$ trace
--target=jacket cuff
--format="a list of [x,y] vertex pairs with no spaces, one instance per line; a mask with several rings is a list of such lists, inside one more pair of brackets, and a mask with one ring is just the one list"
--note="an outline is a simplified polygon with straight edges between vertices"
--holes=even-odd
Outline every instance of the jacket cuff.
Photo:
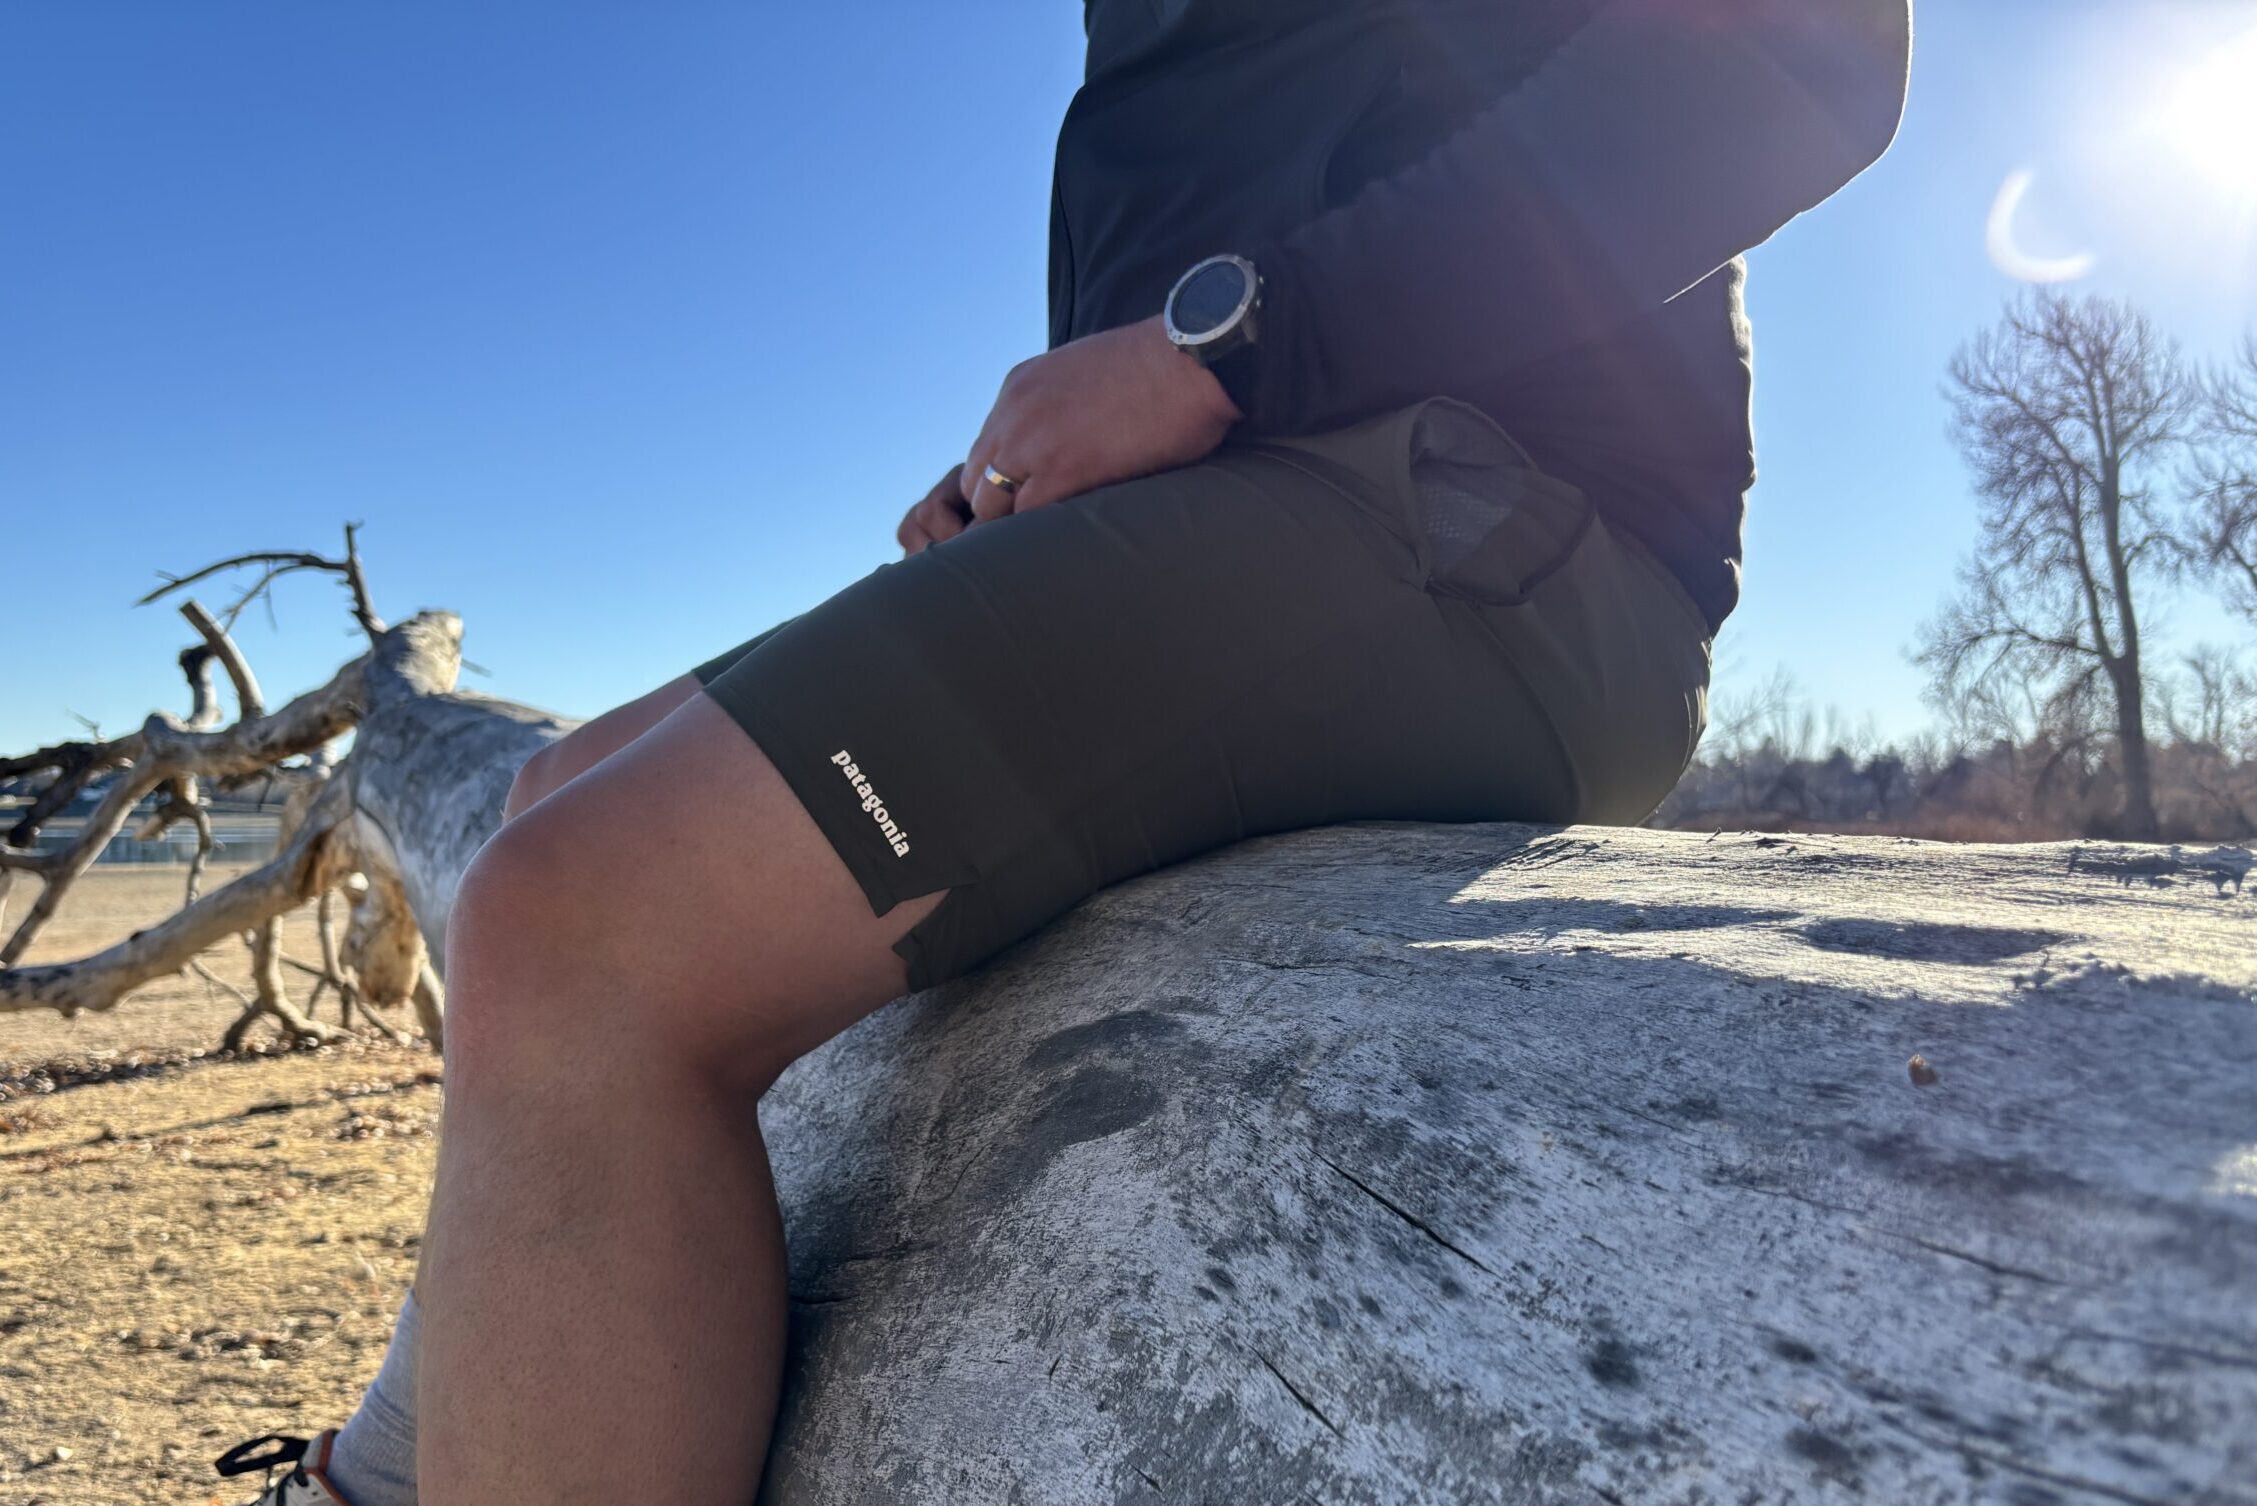
[[1262,280],[1262,300],[1257,318],[1256,339],[1216,361],[1210,369],[1243,416],[1239,428],[1253,432],[1281,434],[1299,433],[1302,426],[1292,379],[1306,324],[1296,285],[1288,270],[1288,255],[1280,244],[1273,243],[1253,249],[1249,256]]

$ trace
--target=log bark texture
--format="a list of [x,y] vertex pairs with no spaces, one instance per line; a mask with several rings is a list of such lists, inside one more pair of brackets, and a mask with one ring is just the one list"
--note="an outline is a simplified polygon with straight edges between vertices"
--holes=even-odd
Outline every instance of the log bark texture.
[[513,777],[532,755],[579,724],[535,707],[455,687],[460,664],[461,623],[449,613],[425,613],[388,631],[373,650],[367,677],[366,704],[347,765],[355,815],[353,842],[374,885],[393,885],[413,916],[433,959],[443,958],[446,921],[459,881],[476,850],[499,825]]
[[792,1068],[762,1106],[792,1244],[793,1342],[787,1393],[764,1502],[1780,1503],[2252,1503],[2257,1490],[2257,898],[2239,891],[2248,854],[1602,830],[1367,823],[1259,839],[1109,890],[969,977],[888,1007]]

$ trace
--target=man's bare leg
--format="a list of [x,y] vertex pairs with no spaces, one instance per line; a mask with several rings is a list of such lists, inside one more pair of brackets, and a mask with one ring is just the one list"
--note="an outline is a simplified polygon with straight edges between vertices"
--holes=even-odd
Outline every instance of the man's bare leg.
[[[420,1307],[412,1289],[406,1294],[379,1373],[340,1432],[329,1460],[329,1472],[357,1506],[418,1506],[415,1479],[416,1352],[420,1330]],[[686,672],[654,690],[599,715],[539,751],[520,768],[505,801],[504,820],[514,819],[532,804],[648,731],[701,688],[695,675]]]
[[527,807],[651,729],[702,687],[693,673],[686,672],[655,689],[603,713],[538,751],[519,771],[505,803],[504,820],[514,818]]
[[879,917],[762,751],[709,697],[691,694],[648,731],[507,821],[471,862],[449,926],[449,1074],[437,1179],[417,1290],[426,1322],[420,1347],[418,1469],[423,1506],[560,1506],[661,1496],[682,1506],[743,1506],[759,1476],[775,1406],[786,1320],[783,1238],[753,1105],[786,1064],[905,989],[904,964],[891,945],[943,898],[927,894]]

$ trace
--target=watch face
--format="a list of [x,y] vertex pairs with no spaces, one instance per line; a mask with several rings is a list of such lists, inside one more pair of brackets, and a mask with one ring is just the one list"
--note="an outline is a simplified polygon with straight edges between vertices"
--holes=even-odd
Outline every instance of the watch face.
[[1172,311],[1173,322],[1185,337],[1194,339],[1209,334],[1225,324],[1238,309],[1246,294],[1247,280],[1244,271],[1234,263],[1219,260],[1195,272],[1178,291]]

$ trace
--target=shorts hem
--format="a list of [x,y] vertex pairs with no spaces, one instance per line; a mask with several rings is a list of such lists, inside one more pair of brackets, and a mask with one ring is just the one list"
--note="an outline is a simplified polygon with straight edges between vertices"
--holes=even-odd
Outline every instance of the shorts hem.
[[764,752],[855,880],[876,917],[883,917],[905,900],[967,882],[977,874],[951,876],[906,893],[868,847],[867,818],[857,805],[843,804],[837,797],[835,768],[829,758],[813,755],[790,729],[789,721],[759,697],[718,677],[702,688]]
[[927,931],[938,923],[945,924],[942,914],[963,901],[960,891],[953,891],[926,917],[896,940],[891,949],[905,962],[905,989],[907,993],[919,993],[953,979],[966,969],[943,966],[944,953],[930,942]]

